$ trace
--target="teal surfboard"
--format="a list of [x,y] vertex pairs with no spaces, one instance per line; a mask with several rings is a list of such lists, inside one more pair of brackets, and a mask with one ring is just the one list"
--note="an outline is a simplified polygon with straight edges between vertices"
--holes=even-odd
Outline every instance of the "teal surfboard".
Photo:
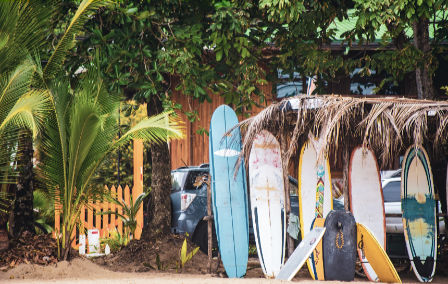
[[413,145],[407,150],[402,163],[402,177],[401,190],[403,222],[405,239],[408,253],[414,273],[421,282],[430,282],[434,275],[436,265],[437,243],[436,207],[431,169],[428,156],[424,148]]
[[228,136],[224,134],[239,122],[235,113],[229,106],[222,105],[215,110],[211,119],[209,135],[209,150],[211,181],[212,202],[214,217],[214,222],[218,241],[218,245],[222,262],[229,278],[243,277],[246,273],[248,258],[249,240],[248,207],[246,177],[244,164],[243,162],[236,173],[235,170],[235,165],[241,150],[241,136],[239,128],[235,128]]

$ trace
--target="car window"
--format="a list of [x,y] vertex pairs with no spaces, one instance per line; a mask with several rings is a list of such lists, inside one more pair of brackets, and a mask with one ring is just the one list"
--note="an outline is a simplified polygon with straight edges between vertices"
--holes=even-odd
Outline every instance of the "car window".
[[172,183],[172,191],[176,191],[181,190],[182,186],[182,185],[187,174],[187,172],[173,172],[171,173]]
[[384,203],[385,202],[400,202],[401,200],[401,182],[399,181],[393,181],[389,183],[383,188]]
[[297,184],[294,183],[290,181],[288,182],[289,186],[289,194],[292,195],[297,195],[298,193],[298,188]]
[[193,190],[199,188],[202,184],[201,182],[199,186],[195,186],[196,181],[197,177],[200,177],[206,175],[208,179],[208,171],[190,171],[185,181],[184,188],[184,189],[189,190]]
[[396,178],[401,177],[401,170],[400,170],[396,172],[389,177],[391,178]]

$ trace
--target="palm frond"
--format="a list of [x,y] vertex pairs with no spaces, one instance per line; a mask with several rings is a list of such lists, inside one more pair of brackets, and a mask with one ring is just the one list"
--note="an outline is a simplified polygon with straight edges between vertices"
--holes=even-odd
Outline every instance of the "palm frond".
[[28,1],[0,1],[0,75],[11,71],[17,66],[21,64],[31,52],[37,49],[42,45],[47,34],[51,16],[54,11],[54,5],[40,1],[32,0]]
[[33,136],[36,137],[37,134],[42,127],[45,118],[51,109],[49,93],[45,90],[31,90],[19,98],[3,120],[0,124],[0,134],[9,124],[13,124],[19,128],[28,128],[33,132]]
[[11,109],[20,97],[28,91],[31,83],[31,79],[34,72],[35,68],[31,61],[27,60],[22,64],[16,67],[14,71],[9,74],[0,74],[0,122],[4,120],[7,114]]
[[56,47],[43,70],[44,78],[46,81],[52,78],[60,69],[64,61],[68,51],[74,46],[75,40],[75,35],[79,33],[91,14],[99,8],[111,2],[107,0],[83,0],[74,15],[61,38],[58,42]]
[[126,143],[133,139],[140,139],[151,142],[155,142],[160,143],[169,141],[169,139],[179,139],[183,137],[183,125],[182,120],[178,117],[172,116],[172,112],[165,112],[160,114],[150,117],[144,119],[138,123],[127,132],[114,144],[114,148],[121,146]]

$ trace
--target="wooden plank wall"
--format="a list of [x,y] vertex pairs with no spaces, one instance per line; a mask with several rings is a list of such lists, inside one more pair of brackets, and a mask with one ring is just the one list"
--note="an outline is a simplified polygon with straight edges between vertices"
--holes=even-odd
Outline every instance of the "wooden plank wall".
[[[215,109],[224,103],[224,98],[218,95],[209,93],[209,94],[212,99],[212,103],[206,102],[200,103],[188,96],[183,95],[179,92],[176,92],[173,97],[175,102],[183,105],[185,111],[197,110],[199,117],[195,122],[191,123],[184,114],[179,114],[186,123],[186,134],[184,139],[170,142],[171,164],[172,169],[184,166],[198,165],[200,164],[209,162],[208,143],[209,138],[207,134],[198,134],[197,131],[201,129],[209,130],[209,126],[212,115]],[[251,110],[239,115],[239,120],[245,119],[247,115],[256,115],[269,104],[278,101],[272,97],[272,84],[267,84],[260,88],[265,95],[267,100],[264,106],[259,108],[255,107]]]

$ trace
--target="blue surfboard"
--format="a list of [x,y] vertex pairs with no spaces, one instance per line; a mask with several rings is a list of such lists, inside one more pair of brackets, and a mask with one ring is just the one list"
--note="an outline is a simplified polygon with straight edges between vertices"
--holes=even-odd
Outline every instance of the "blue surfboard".
[[215,110],[211,119],[209,135],[209,150],[211,181],[212,204],[214,215],[214,222],[218,241],[218,245],[222,261],[228,277],[233,278],[245,276],[247,267],[249,243],[248,207],[246,177],[244,164],[243,162],[235,174],[235,165],[241,150],[241,136],[239,128],[234,129],[228,136],[224,134],[237,124],[238,120],[234,111],[226,105],[222,105]]

